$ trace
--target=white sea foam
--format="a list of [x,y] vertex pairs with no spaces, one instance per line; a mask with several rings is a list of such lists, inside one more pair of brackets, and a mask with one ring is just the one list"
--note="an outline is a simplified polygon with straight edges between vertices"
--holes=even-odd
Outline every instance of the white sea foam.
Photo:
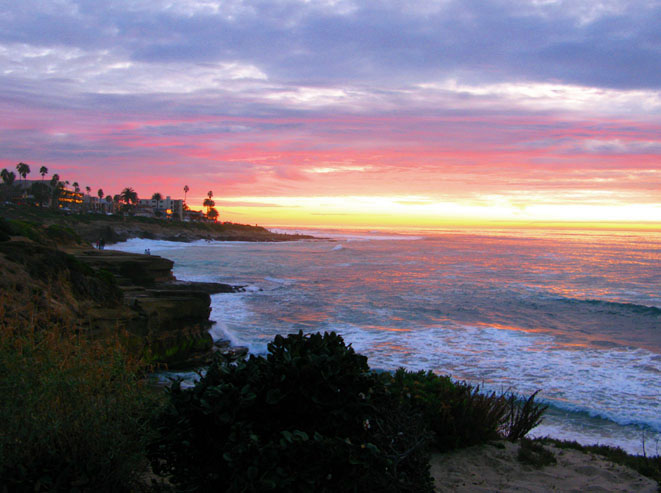
[[424,239],[424,236],[402,233],[383,232],[375,231],[348,231],[328,229],[286,229],[280,228],[278,229],[269,229],[273,232],[288,234],[301,234],[308,235],[320,238],[351,241],[412,241]]
[[[234,344],[248,346],[253,354],[262,354],[273,335],[298,331],[339,331],[356,350],[368,356],[371,368],[429,369],[500,391],[510,388],[525,395],[542,388],[541,398],[553,405],[548,422],[535,431],[591,443],[602,442],[639,450],[641,430],[661,432],[660,384],[661,362],[658,314],[641,306],[655,306],[661,277],[652,263],[661,251],[661,236],[647,238],[648,250],[637,254],[638,239],[610,241],[608,235],[596,238],[573,233],[570,238],[543,236],[528,242],[524,234],[495,236],[459,235],[426,237],[426,241],[397,241],[379,233],[334,232],[332,241],[239,245],[216,244],[186,245],[139,240],[131,245],[136,252],[149,248],[175,260],[175,273],[179,279],[199,280],[203,278],[249,287],[246,293],[213,296],[214,337],[229,338]],[[339,246],[351,248],[351,262],[337,263],[346,256],[326,255]]]

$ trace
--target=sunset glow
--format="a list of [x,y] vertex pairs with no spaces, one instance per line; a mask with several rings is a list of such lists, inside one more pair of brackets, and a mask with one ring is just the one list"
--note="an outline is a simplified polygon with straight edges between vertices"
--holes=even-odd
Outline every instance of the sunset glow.
[[270,225],[310,225],[400,227],[488,224],[605,226],[661,228],[661,48],[658,41],[661,8],[654,2],[547,1],[422,2],[406,7],[396,2],[312,2],[277,0],[250,5],[239,1],[139,1],[123,8],[108,2],[87,3],[71,0],[44,3],[30,0],[9,7],[0,39],[0,168],[12,169],[20,161],[47,168],[65,178],[113,194],[130,185],[144,198],[156,192],[182,198],[184,185],[189,185],[188,203],[199,209],[208,190],[213,190],[222,220]]

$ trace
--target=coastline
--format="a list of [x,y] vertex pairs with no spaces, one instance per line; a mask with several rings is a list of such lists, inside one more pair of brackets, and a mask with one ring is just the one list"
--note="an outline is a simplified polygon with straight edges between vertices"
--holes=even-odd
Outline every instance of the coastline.
[[0,215],[6,219],[16,220],[44,226],[58,226],[72,229],[81,238],[92,245],[103,238],[107,246],[134,238],[183,242],[190,242],[198,240],[221,241],[275,242],[316,239],[311,235],[276,233],[257,225],[248,225],[235,223],[187,222],[132,216],[111,216],[100,214],[82,214],[68,215],[58,211],[31,207],[1,206]]
[[[630,491],[634,485],[638,491],[655,491],[652,483],[642,481],[638,475],[631,475],[631,471],[627,470],[623,475],[612,475],[611,473],[614,467],[612,463],[601,460],[587,465],[582,463],[580,458],[587,455],[579,452],[578,466],[574,467],[575,461],[570,465],[562,463],[553,469],[543,469],[543,473],[533,474],[531,469],[519,465],[511,453],[508,459],[503,459],[498,467],[493,466],[494,461],[489,454],[485,456],[483,451],[490,446],[486,445],[479,449],[467,449],[460,462],[465,463],[467,468],[460,472],[462,477],[476,476],[482,478],[489,478],[486,482],[487,486],[493,487],[498,478],[507,477],[511,479],[515,475],[512,471],[517,470],[520,477],[513,483],[503,484],[502,488],[528,488],[523,491],[544,491],[543,487],[548,484],[548,478],[571,473],[574,481],[578,481],[576,488],[580,489],[584,485],[592,485],[596,479],[602,480],[606,478],[603,488],[599,491]],[[143,262],[148,264],[159,263],[163,264],[162,268],[158,269],[160,273],[152,281],[162,281],[173,288],[168,294],[169,289],[162,290],[162,285],[150,287],[159,293],[154,297],[132,294],[133,298],[131,304],[143,303],[158,297],[166,299],[173,294],[178,299],[183,292],[189,295],[193,292],[204,292],[207,296],[213,293],[222,292],[237,292],[241,287],[212,283],[200,284],[188,281],[177,281],[173,279],[172,274],[173,261],[155,255],[129,254],[110,250],[103,252],[75,247],[65,248],[77,258],[81,255],[86,255],[92,257],[105,256],[109,258],[129,260]],[[438,476],[434,473],[434,477],[448,478],[457,466],[451,466],[451,472],[442,469]],[[448,486],[444,482],[437,491],[461,491],[460,485],[454,485],[451,490],[441,489]],[[464,491],[479,491],[475,483],[468,483],[469,488]],[[198,366],[205,362],[204,357],[195,362],[192,366]],[[205,351],[208,356],[215,349],[206,347]],[[437,466],[437,458],[434,458],[432,464],[433,469]],[[118,265],[128,265],[123,261],[119,261]],[[446,460],[444,455],[443,463],[447,463],[450,459]],[[587,456],[586,460],[595,461]],[[241,241],[260,241],[254,240],[239,240]],[[284,239],[272,241],[289,241]],[[165,273],[165,269],[169,272],[169,276]],[[574,452],[566,454],[573,456]],[[198,294],[192,296],[200,298]],[[177,306],[173,310],[178,311]],[[225,349],[226,345],[221,344]],[[80,255],[76,254],[77,250]]]

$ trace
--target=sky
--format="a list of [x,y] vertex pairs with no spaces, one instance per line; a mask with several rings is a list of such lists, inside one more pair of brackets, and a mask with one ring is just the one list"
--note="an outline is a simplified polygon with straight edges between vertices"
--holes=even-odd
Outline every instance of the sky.
[[269,225],[321,225],[371,227],[432,227],[462,225],[613,225],[661,227],[661,0],[419,0],[412,2],[381,0],[273,0],[269,1],[157,0],[0,0],[0,167],[12,170],[19,161],[31,164],[33,179],[40,165],[68,180],[113,194],[130,185],[145,199],[155,192],[183,199],[183,185],[191,187],[186,200],[196,209],[211,189],[222,220]]

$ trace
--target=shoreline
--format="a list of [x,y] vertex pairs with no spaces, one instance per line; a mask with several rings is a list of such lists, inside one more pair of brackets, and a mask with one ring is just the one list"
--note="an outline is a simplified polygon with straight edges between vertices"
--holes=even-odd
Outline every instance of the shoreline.
[[[641,442],[641,436],[647,440],[647,453],[654,453],[655,439],[658,434],[653,431],[592,415],[585,411],[557,407],[549,410],[546,421],[537,432],[533,432],[534,436],[550,436],[563,439],[576,440],[584,444],[603,444],[620,447],[632,454],[642,453]],[[214,310],[210,317],[217,320],[218,324],[213,326],[212,333],[215,338],[233,341],[235,345],[243,347],[247,346],[258,352],[262,350],[258,341],[256,346],[254,339],[242,337],[240,332],[235,332],[236,327],[231,326],[226,328],[230,331],[225,331],[222,315],[225,309],[225,303],[229,303],[227,309],[231,310],[235,302],[233,297],[218,299],[212,303]],[[232,284],[236,279],[225,277],[223,281]],[[175,245],[171,245],[177,252],[182,251]],[[480,380],[473,380],[473,384],[482,384]],[[245,302],[237,298],[236,303],[241,304]],[[498,386],[490,389],[498,391]],[[167,256],[165,249],[161,254]],[[268,248],[267,244],[262,248]],[[178,254],[172,254],[177,258]]]
[[222,241],[275,242],[318,239],[310,235],[275,233],[261,226],[232,223],[188,222],[133,216],[110,216],[99,214],[80,214],[68,215],[61,212],[35,207],[13,207],[1,206],[0,216],[9,219],[47,226],[57,226],[71,229],[82,239],[93,245],[99,240],[104,240],[106,245],[111,245],[133,238],[172,241],[185,243],[199,240]]
[[[465,449],[452,454],[462,456],[460,463],[467,464],[466,468],[460,475],[465,483],[469,477],[492,478],[486,481],[489,486],[493,486],[497,481],[514,478],[515,482],[503,483],[504,488],[522,487],[529,491],[544,491],[543,487],[548,484],[548,478],[567,473],[574,474],[572,481],[578,481],[576,489],[606,479],[604,484],[608,487],[622,486],[618,489],[604,489],[600,491],[628,491],[634,487],[641,491],[654,491],[652,483],[642,481],[639,476],[634,474],[628,469],[622,474],[613,475],[612,470],[621,466],[615,466],[600,459],[595,461],[590,454],[579,452],[578,466],[562,463],[552,469],[546,467],[537,472],[519,464],[511,452],[507,458],[495,460],[488,452],[490,445],[486,445],[478,449]],[[80,259],[85,255],[95,258],[106,257],[117,263],[120,272],[140,277],[145,273],[135,270],[136,265],[147,265],[146,270],[159,284],[151,288],[151,293],[147,296],[135,292],[134,288],[130,287],[132,298],[144,307],[152,306],[157,310],[153,313],[160,313],[163,300],[174,299],[185,293],[189,300],[203,301],[202,293],[210,300],[210,295],[220,292],[231,293],[240,293],[241,287],[217,283],[198,283],[181,279],[175,281],[172,269],[174,262],[161,256],[115,251],[110,248],[106,251],[100,251],[77,247],[66,248],[60,247],[59,251],[80,252],[73,257]],[[436,477],[442,478],[441,488],[448,487],[452,489],[436,491],[462,491],[462,486],[447,482],[460,466],[452,465],[450,471],[442,470]],[[194,364],[181,366],[182,369],[203,367],[205,356]],[[466,491],[479,491],[475,482],[468,482]],[[26,238],[17,239],[27,247],[34,242]],[[207,356],[211,355],[217,346],[214,340],[213,347],[204,351]],[[568,452],[557,453],[563,457],[575,455],[574,451]],[[442,463],[448,463],[451,459],[450,455],[443,455]],[[438,467],[437,458],[432,458],[432,467]],[[130,261],[131,268],[128,272],[123,267]],[[17,238],[12,238],[6,245],[16,242]],[[179,305],[174,305],[172,310],[177,313]],[[171,289],[162,290],[163,285],[169,285]],[[199,307],[200,313],[204,311],[203,302]],[[206,319],[212,323],[208,313]],[[152,269],[157,263],[158,270]],[[227,348],[225,343],[219,345]],[[212,327],[207,325],[207,331]],[[586,466],[585,461],[591,461]],[[145,308],[148,313],[152,310]],[[200,295],[193,295],[197,291]]]

